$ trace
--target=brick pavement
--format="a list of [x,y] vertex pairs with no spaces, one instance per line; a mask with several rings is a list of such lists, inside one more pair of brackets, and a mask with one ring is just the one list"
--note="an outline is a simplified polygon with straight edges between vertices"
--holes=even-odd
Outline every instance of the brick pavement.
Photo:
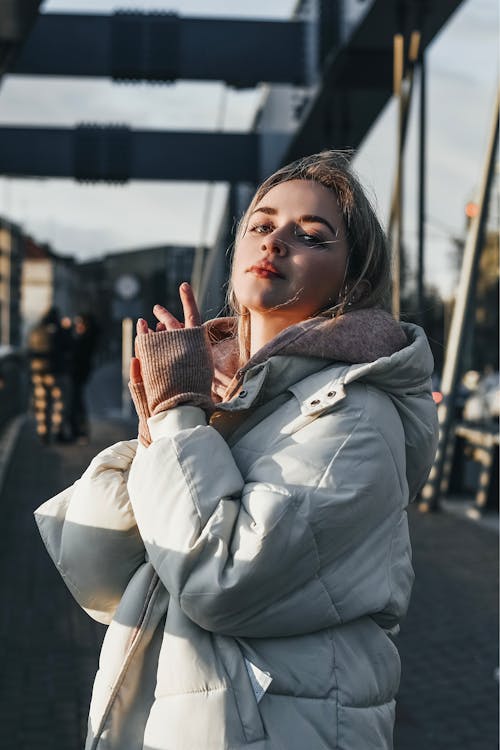
[[[92,444],[85,446],[41,446],[29,421],[24,425],[11,459],[0,500],[4,533],[0,554],[0,583],[3,599],[0,615],[0,750],[78,750],[82,749],[91,685],[105,628],[92,621],[74,602],[44,550],[31,514],[38,504],[77,478],[96,452],[112,442],[131,435],[131,427],[110,419],[93,422]],[[421,515],[413,508],[410,517],[417,577],[410,610],[397,642],[404,662],[395,736],[395,750],[494,750],[498,745],[497,687],[493,674],[498,664],[497,632],[498,534],[447,514]]]
[[416,577],[410,608],[398,639],[403,667],[395,735],[395,750],[495,750],[498,746],[498,683],[493,676],[498,664],[498,534],[464,519],[443,513],[423,515],[414,508],[409,511]]
[[130,435],[130,428],[117,422],[94,422],[92,443],[87,446],[42,446],[36,437],[32,423],[28,420],[21,430],[6,476],[0,499],[3,531],[0,553],[0,588],[3,597],[0,618],[0,750],[78,750],[82,745],[92,679],[97,667],[97,657],[105,628],[91,620],[75,603],[45,551],[32,516],[33,510],[43,501],[74,481],[96,452],[107,445]]

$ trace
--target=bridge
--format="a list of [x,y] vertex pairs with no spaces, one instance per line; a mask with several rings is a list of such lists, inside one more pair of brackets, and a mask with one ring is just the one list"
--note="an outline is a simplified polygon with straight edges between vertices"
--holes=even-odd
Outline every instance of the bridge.
[[[460,5],[460,0],[343,0],[299,0],[292,17],[285,21],[242,20],[235,18],[186,17],[173,13],[118,12],[112,15],[40,13],[40,0],[9,0],[0,4],[0,76],[37,76],[41,86],[50,76],[164,84],[179,80],[224,81],[229,88],[265,87],[267,93],[249,132],[138,130],[125,125],[82,123],[73,128],[42,128],[26,122],[0,127],[0,174],[15,177],[57,177],[89,183],[125,184],[134,180],[224,181],[230,184],[229,202],[213,249],[197,248],[193,277],[204,308],[220,306],[220,288],[226,274],[225,251],[233,218],[243,210],[253,186],[283,162],[329,146],[358,148],[391,97],[396,96],[399,107],[398,155],[391,224],[395,258],[400,254],[401,186],[404,149],[414,77],[425,79],[425,50]],[[122,363],[107,353],[98,360],[88,387],[91,428],[88,443],[40,442],[30,404],[28,360],[15,331],[18,267],[13,265],[15,229],[0,221],[1,287],[0,416],[0,500],[4,521],[4,541],[0,553],[0,581],[6,600],[0,611],[0,645],[3,668],[0,675],[1,747],[7,750],[76,750],[82,746],[91,687],[104,630],[79,610],[60,581],[40,541],[32,516],[33,508],[77,479],[101,447],[136,435],[136,424],[123,397]],[[473,523],[451,513],[421,514],[415,506],[409,511],[417,577],[411,608],[397,643],[404,663],[395,734],[397,750],[421,750],[425,748],[487,750],[497,741],[497,590],[497,515],[478,513]],[[492,131],[490,158],[484,169],[481,208],[469,231],[467,265],[463,279],[461,318],[456,317],[454,347],[448,358],[448,396],[453,396],[459,371],[459,355],[467,322],[466,310],[479,253],[495,150],[495,137]],[[438,465],[427,496],[432,501],[442,484],[444,465]],[[442,434],[450,431],[450,398],[447,402]],[[120,301],[121,314],[132,315],[126,294]],[[422,153],[421,186],[425,184],[425,157]],[[259,56],[250,54],[258,43]]]

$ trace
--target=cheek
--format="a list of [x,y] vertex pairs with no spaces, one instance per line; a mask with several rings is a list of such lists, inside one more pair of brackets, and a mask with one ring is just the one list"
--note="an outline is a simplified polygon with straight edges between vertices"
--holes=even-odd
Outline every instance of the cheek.
[[250,264],[250,255],[244,241],[242,240],[235,249],[233,257],[231,272],[232,277],[242,276],[245,270]]
[[239,246],[234,253],[231,269],[230,280],[231,278],[231,286],[236,297],[242,302],[247,295],[246,291],[250,280],[246,270],[251,264],[251,260],[248,253],[244,247]]
[[344,277],[345,269],[345,259],[338,257],[334,258],[325,256],[312,258],[309,256],[305,262],[301,262],[300,275],[302,283],[308,288],[317,292],[331,295],[338,293]]
[[236,252],[233,258],[231,269],[231,282],[233,286],[243,277],[244,269],[244,265],[242,257],[241,252]]

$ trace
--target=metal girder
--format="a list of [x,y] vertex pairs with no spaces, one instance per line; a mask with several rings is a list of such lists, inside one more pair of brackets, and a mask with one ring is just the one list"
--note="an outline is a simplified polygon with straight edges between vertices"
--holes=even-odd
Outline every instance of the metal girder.
[[41,0],[0,0],[0,75],[4,72],[7,67],[11,65],[23,41],[29,32],[30,28],[35,20]]
[[339,84],[346,89],[386,89],[388,80],[391,80],[393,68],[393,58],[392,49],[363,48],[358,50],[348,50],[344,57],[343,64],[332,78],[332,82]]
[[257,180],[259,159],[258,148],[258,135],[253,133],[181,132],[172,131],[132,130],[126,127],[85,125],[74,129],[60,128],[0,127],[0,174],[19,177],[73,178],[82,181],[126,182],[130,180],[164,180],[253,182]]
[[321,84],[309,104],[306,112],[283,157],[283,163],[329,147],[344,148],[354,148],[359,145],[392,94],[392,60],[393,40],[395,33],[403,33],[407,42],[411,31],[420,30],[422,34],[421,48],[425,49],[463,0],[440,0],[434,3],[427,0],[375,0],[347,40],[332,49],[326,60]]
[[252,87],[261,82],[305,84],[304,43],[304,24],[300,21],[267,21],[180,17],[172,13],[145,13],[119,12],[111,15],[65,14],[41,14],[11,73],[22,75],[43,75],[93,77],[109,77],[115,80],[155,81],[192,80],[222,80],[237,87]]

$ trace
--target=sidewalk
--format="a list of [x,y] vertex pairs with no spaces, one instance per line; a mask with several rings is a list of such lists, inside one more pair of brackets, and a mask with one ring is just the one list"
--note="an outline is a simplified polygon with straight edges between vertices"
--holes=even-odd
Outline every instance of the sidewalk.
[[[4,534],[0,551],[0,579],[3,601],[0,611],[0,750],[82,750],[90,692],[105,627],[94,622],[75,604],[46,553],[31,514],[40,503],[74,481],[100,449],[120,439],[132,437],[135,427],[111,416],[118,413],[119,403],[106,397],[108,387],[116,388],[115,377],[108,367],[93,383],[93,394],[98,393],[100,410],[107,408],[106,419],[94,419],[90,446],[41,446],[29,421],[24,423],[9,462],[0,499]],[[497,667],[498,533],[447,513],[422,515],[413,507],[410,516],[416,578],[411,606],[397,641],[401,654],[403,669],[395,735],[395,750],[494,750],[498,745],[498,685],[493,676]]]
[[131,437],[130,429],[118,422],[93,422],[92,441],[88,446],[44,446],[38,441],[31,421],[25,421],[12,454],[0,499],[3,531],[0,552],[0,589],[3,593],[0,612],[0,750],[78,750],[82,748],[92,681],[96,671],[98,655],[105,628],[91,620],[76,604],[67,590],[44,548],[33,518],[33,510],[42,502],[73,482],[99,450],[120,439]]
[[402,679],[398,704],[395,740],[395,750],[495,750],[498,746],[498,683],[493,675],[498,665],[498,533],[466,519],[446,513],[422,514],[412,507],[409,514],[416,577],[409,611],[397,641],[402,661]]

